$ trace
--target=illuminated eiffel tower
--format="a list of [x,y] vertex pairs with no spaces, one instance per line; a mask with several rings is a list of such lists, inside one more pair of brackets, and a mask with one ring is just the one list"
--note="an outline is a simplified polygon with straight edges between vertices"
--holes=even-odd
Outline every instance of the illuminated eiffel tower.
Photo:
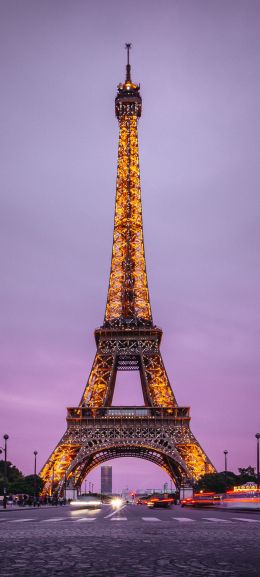
[[[119,457],[137,457],[149,460],[163,468],[170,476],[178,488],[183,483],[189,484],[205,473],[216,471],[191,431],[189,425],[190,421],[189,408],[178,406],[164,366],[160,351],[162,330],[153,324],[147,280],[143,235],[137,123],[142,111],[142,100],[140,94],[140,86],[132,83],[129,50],[131,45],[127,44],[126,80],[123,84],[119,84],[115,104],[115,112],[119,122],[119,137],[116,200],[110,280],[104,322],[95,332],[97,350],[88,381],[78,407],[67,409],[67,430],[44,466],[40,474],[44,481],[44,494],[63,495],[65,486],[79,488],[85,477],[94,467],[107,460]],[[140,407],[114,407],[112,403],[117,371],[139,371],[144,401],[144,405]]]

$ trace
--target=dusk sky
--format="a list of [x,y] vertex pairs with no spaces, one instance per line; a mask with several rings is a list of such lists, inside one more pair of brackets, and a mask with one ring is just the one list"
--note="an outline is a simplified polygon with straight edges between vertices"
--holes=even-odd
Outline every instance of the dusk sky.
[[[33,451],[38,449],[38,464],[40,469],[66,429],[66,407],[78,404],[95,355],[94,329],[103,323],[111,256],[117,156],[118,124],[113,111],[117,84],[125,79],[126,41],[133,44],[131,56],[133,82],[140,82],[144,113],[139,123],[139,136],[145,246],[149,287],[154,323],[163,329],[162,355],[179,405],[191,406],[191,429],[218,470],[224,470],[223,450],[228,449],[228,468],[236,472],[239,466],[256,465],[255,433],[260,432],[260,359],[259,348],[260,318],[260,224],[259,175],[260,125],[259,36],[260,0],[95,0],[2,0],[0,7],[1,79],[0,102],[0,168],[1,196],[0,219],[1,280],[0,289],[1,323],[0,434],[9,433],[8,458],[26,474],[33,472]],[[168,476],[153,464],[131,459],[113,460],[114,489],[160,487]],[[116,386],[114,404],[142,404],[139,374],[120,373]],[[98,489],[100,473],[97,468],[88,478]]]

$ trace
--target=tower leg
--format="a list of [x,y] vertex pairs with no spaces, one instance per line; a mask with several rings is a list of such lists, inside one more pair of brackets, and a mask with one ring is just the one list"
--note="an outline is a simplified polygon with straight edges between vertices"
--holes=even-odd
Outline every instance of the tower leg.
[[150,404],[153,406],[168,407],[175,407],[177,404],[171,387],[169,381],[163,362],[160,352],[150,354],[145,352],[141,357],[141,372],[145,381],[147,394],[150,400]]
[[[40,473],[40,476],[45,482],[42,494],[48,496],[52,496],[56,493],[57,487],[62,480],[66,478],[66,473],[71,463],[76,457],[80,449],[80,444],[69,444],[64,437],[66,437],[66,432],[65,434],[50,456]],[[67,484],[72,482],[71,474],[66,480]]]
[[111,403],[115,382],[116,371],[115,373],[116,358],[115,354],[103,354],[98,351],[96,354],[90,374],[89,378],[80,403],[80,406],[87,406],[95,408],[101,407],[107,404],[109,399]]

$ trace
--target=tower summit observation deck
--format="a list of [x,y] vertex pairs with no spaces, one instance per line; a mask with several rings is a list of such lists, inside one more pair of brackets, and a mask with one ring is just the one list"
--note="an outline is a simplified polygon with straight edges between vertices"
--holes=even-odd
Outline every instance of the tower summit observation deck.
[[[87,474],[96,466],[112,458],[128,456],[150,460],[167,471],[177,487],[191,483],[205,473],[216,471],[190,429],[189,407],[178,407],[160,352],[162,330],[153,324],[148,287],[143,232],[137,123],[142,111],[142,102],[139,85],[132,83],[129,55],[131,45],[126,43],[127,53],[126,78],[124,83],[118,85],[115,101],[115,110],[119,123],[119,136],[115,211],[111,267],[107,300],[103,325],[94,331],[97,349],[91,371],[79,405],[67,410],[67,429],[41,471],[45,494],[63,494],[67,486],[79,488]],[[112,405],[117,372],[139,370],[144,402],[142,407],[116,407]]]

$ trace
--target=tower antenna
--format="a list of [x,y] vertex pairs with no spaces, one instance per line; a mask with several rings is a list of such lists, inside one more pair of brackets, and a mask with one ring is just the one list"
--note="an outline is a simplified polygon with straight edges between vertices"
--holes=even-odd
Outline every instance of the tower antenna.
[[126,74],[126,82],[131,82],[131,73],[130,56],[130,49],[132,48],[132,44],[131,43],[127,43],[126,42],[125,47],[127,51],[127,57]]

